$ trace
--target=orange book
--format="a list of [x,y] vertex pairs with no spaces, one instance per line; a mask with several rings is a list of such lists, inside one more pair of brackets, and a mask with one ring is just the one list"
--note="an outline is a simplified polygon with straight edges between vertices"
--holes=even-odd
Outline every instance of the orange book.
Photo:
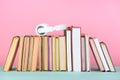
[[9,71],[12,67],[16,54],[18,49],[20,37],[19,36],[15,36],[12,41],[9,51],[7,57],[6,62],[5,62],[3,70],[5,71]]
[[24,36],[21,36],[20,38],[19,49],[18,62],[17,66],[17,70],[20,71],[22,70],[22,59],[23,53],[23,49],[24,45],[23,47],[24,43]]
[[48,37],[47,36],[43,36],[42,39],[42,70],[44,71],[48,70]]
[[32,60],[31,71],[36,71],[37,69],[38,58],[39,48],[40,43],[39,45],[40,39],[40,37],[38,36],[34,36],[34,40],[33,53]]
[[32,35],[30,38],[30,47],[29,54],[28,65],[28,69],[30,72],[31,68],[32,62],[33,51],[34,41],[34,37]]
[[23,53],[22,66],[22,71],[27,71],[28,69],[27,70],[28,66],[28,60],[29,56],[28,58],[29,54],[29,50],[30,44],[29,46],[30,42],[30,36],[25,36],[24,41],[24,49]]

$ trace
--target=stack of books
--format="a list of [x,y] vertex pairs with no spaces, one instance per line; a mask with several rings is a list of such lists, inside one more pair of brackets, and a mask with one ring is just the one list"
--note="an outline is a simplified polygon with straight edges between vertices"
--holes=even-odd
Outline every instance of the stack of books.
[[12,68],[15,58],[16,54],[18,53],[17,71],[65,71],[72,72],[70,71],[77,72],[87,71],[87,72],[91,71],[90,60],[90,47],[93,52],[95,60],[96,60],[99,70],[104,72],[107,71],[115,71],[115,69],[109,54],[106,44],[103,42],[99,42],[97,38],[92,38],[85,34],[81,34],[81,28],[77,27],[69,27],[68,29],[64,31],[65,34],[61,36],[47,36],[49,35],[41,36],[37,36],[39,35],[33,36],[15,36],[12,41],[8,54],[4,67],[4,71],[8,71],[12,70]]

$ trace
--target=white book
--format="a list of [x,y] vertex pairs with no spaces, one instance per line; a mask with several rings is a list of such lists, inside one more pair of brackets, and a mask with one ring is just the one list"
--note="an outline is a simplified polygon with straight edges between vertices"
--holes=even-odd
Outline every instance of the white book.
[[86,71],[90,71],[90,56],[89,43],[89,36],[87,35],[85,35],[85,47],[86,51],[85,49],[86,53]]
[[72,71],[72,63],[71,56],[72,52],[71,43],[71,30],[66,30],[66,40],[67,52],[67,69],[68,71]]
[[73,71],[77,72],[81,71],[81,31],[80,30],[82,29],[78,28],[72,28],[72,48],[73,58],[72,56],[73,60]]
[[82,59],[81,57],[82,61],[82,71],[86,71],[86,67],[85,69],[86,65],[86,53],[85,49],[86,51],[85,46],[85,37],[83,35],[81,38],[82,44],[81,48],[82,46],[81,50],[82,48],[82,54],[81,52],[82,55]]
[[106,61],[105,58],[104,54],[101,47],[99,42],[97,38],[94,38],[94,41],[97,49],[102,62],[105,69],[105,71],[109,71],[110,70]]

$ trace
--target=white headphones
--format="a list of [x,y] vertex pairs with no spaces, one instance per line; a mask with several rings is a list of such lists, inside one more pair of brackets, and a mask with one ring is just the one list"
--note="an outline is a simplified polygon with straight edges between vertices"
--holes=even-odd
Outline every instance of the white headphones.
[[50,32],[56,31],[65,30],[67,29],[67,25],[66,24],[62,24],[54,26],[50,26],[47,24],[41,24],[37,25],[35,30],[36,34],[41,35],[46,35]]

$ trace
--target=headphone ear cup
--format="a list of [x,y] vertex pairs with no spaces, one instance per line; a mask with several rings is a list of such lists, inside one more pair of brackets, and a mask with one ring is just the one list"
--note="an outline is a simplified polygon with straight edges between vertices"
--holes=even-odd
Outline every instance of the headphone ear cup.
[[46,34],[50,31],[47,30],[48,26],[48,24],[40,24],[38,25],[37,25],[35,30],[36,34],[41,35],[48,35]]

